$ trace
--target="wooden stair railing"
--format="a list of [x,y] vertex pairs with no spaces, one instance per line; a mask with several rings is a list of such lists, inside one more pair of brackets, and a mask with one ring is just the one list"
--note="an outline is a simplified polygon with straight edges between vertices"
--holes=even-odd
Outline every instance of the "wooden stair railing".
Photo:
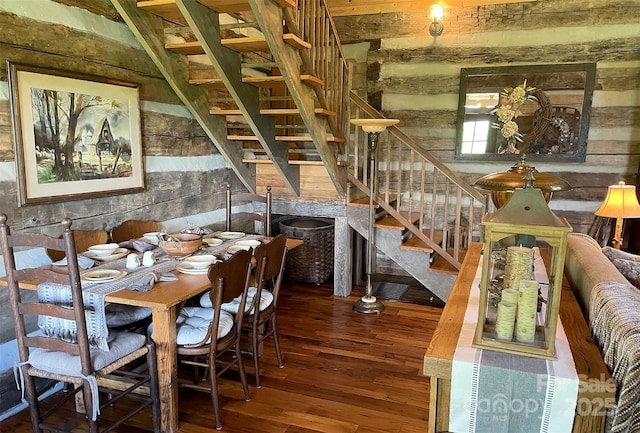
[[[396,126],[391,126],[379,142],[377,151],[378,169],[378,192],[375,198],[376,203],[455,268],[460,268],[466,242],[471,239],[474,233],[479,237],[479,223],[487,205],[487,197],[467,184],[463,179],[427,151],[422,149]],[[358,127],[353,126],[349,151],[350,158],[349,181],[364,194],[368,194],[370,175],[368,171],[368,150],[366,134]],[[355,93],[350,92],[352,118],[385,118]]]

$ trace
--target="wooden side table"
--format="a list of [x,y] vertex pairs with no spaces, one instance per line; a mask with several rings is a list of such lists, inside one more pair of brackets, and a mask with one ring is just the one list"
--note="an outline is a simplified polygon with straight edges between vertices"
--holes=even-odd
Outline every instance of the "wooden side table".
[[[452,367],[454,354],[462,326],[471,287],[480,262],[482,243],[472,243],[466,256],[429,346],[424,356],[423,375],[430,377],[429,428],[429,433],[444,432],[448,430]],[[615,403],[615,387],[598,349],[591,337],[591,333],[573,293],[565,280],[560,305],[560,317],[569,342],[579,380],[577,407],[573,425],[572,433],[595,433],[604,431],[606,410]]]

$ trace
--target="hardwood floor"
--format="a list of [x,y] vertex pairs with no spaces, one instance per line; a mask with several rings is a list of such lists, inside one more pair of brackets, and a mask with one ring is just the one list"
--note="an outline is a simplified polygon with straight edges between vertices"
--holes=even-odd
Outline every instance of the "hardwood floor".
[[[428,380],[420,374],[423,356],[442,310],[438,307],[400,302],[385,301],[386,310],[380,315],[364,315],[352,312],[352,304],[363,294],[359,288],[349,298],[333,297],[331,285],[288,284],[282,289],[278,315],[278,324],[285,367],[278,369],[271,339],[266,342],[262,359],[262,388],[252,387],[253,375],[249,376],[251,402],[244,402],[241,385],[232,378],[224,379],[220,383],[223,431],[238,433],[300,433],[305,432],[356,433],[427,432],[429,388]],[[203,433],[215,431],[210,394],[180,389],[180,403],[181,433]],[[31,432],[31,426],[28,411],[24,411],[0,423],[0,432]],[[116,432],[139,433],[152,431],[150,411],[139,415],[135,422],[119,428]],[[65,420],[67,431],[87,432],[86,424],[70,408],[61,415]],[[103,410],[102,416],[111,416],[116,409]],[[247,371],[252,372],[251,362],[247,362]]]

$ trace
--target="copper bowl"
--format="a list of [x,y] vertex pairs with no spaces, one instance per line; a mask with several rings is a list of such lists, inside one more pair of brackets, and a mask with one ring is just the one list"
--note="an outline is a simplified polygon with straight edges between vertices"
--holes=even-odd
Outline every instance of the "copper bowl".
[[195,253],[202,245],[202,235],[190,233],[172,233],[172,234],[164,234],[159,242],[159,247],[170,256],[177,257],[182,257]]

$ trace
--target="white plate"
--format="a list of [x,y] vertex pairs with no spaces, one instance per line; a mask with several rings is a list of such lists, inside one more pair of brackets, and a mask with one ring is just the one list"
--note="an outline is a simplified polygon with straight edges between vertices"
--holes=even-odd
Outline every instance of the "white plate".
[[185,274],[194,275],[205,275],[207,274],[209,269],[207,268],[195,268],[190,265],[190,264],[184,262],[177,264],[176,269],[180,272]]
[[226,252],[230,254],[234,254],[239,251],[243,250],[247,251],[251,250],[251,247],[249,246],[237,245],[232,245],[226,248]]
[[82,274],[81,279],[86,281],[95,282],[102,282],[111,281],[123,277],[127,273],[121,270],[103,269],[95,269]]
[[248,239],[249,240],[242,240],[235,242],[235,245],[244,247],[255,248],[259,246],[262,242],[256,239],[252,240]]
[[212,264],[216,263],[217,259],[214,255],[208,254],[202,255],[195,255],[188,257],[184,259],[183,263],[187,264],[193,268],[208,269]]
[[89,258],[102,261],[106,261],[115,260],[123,257],[131,251],[125,248],[117,248],[112,254],[108,255],[96,255],[90,251],[84,252],[82,255]]
[[223,242],[223,240],[218,238],[204,238],[203,241],[205,243],[212,247],[221,245]]
[[245,236],[245,232],[234,232],[228,231],[230,232],[221,232],[215,235],[219,238],[226,240],[237,239],[241,238]]

